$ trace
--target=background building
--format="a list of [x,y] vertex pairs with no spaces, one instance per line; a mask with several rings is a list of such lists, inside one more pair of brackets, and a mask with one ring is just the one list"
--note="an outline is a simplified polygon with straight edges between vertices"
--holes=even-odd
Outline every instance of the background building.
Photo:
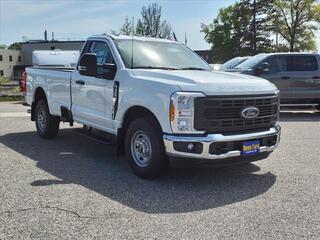
[[21,69],[23,65],[24,65],[23,60],[22,52],[18,50],[4,49],[0,49],[0,77],[2,78],[6,78],[14,80],[15,79],[21,77],[19,69]]
[[212,50],[195,50],[196,53],[201,57],[209,64],[213,64],[214,62],[214,60]]

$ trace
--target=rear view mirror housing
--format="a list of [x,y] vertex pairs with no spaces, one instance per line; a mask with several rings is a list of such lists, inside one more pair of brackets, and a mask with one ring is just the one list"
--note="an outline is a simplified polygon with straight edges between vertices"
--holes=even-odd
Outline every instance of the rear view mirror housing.
[[80,62],[78,68],[80,74],[82,75],[91,76],[95,77],[97,74],[97,58],[95,54],[90,53],[86,53],[81,57]]
[[116,72],[117,69],[116,64],[112,63],[105,63],[104,65],[103,63],[103,68],[107,69],[113,72]]

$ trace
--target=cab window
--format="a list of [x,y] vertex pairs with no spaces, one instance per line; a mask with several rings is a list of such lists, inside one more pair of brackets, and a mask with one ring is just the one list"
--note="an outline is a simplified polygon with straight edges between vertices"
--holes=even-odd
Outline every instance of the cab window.
[[87,52],[92,53],[94,53],[97,57],[97,77],[99,78],[110,79],[110,80],[114,79],[115,73],[116,72],[108,68],[104,65],[109,64],[115,64],[115,62],[112,54],[107,44],[107,43],[101,41],[97,41],[92,43],[91,49]]
[[302,56],[296,55],[298,56],[292,56],[288,57],[288,71],[314,71],[318,70],[318,66],[317,61],[315,57],[310,55],[300,55]]
[[267,62],[269,65],[269,75],[271,72],[271,74],[280,72],[287,71],[287,63],[286,56],[273,56],[268,58],[263,62]]

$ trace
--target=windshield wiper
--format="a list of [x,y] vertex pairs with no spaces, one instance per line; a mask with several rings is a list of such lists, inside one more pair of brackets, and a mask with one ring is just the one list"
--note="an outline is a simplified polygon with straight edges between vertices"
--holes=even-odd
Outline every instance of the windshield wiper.
[[178,70],[177,68],[169,67],[164,67],[148,66],[135,66],[131,68],[134,69],[154,69],[169,70]]
[[195,67],[186,67],[184,68],[179,68],[179,70],[200,70],[205,71],[209,69],[207,69]]

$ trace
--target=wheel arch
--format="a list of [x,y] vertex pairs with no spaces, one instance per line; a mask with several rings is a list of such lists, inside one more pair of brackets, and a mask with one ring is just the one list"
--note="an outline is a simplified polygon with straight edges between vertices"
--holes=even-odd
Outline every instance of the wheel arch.
[[135,105],[127,109],[123,116],[122,121],[121,127],[117,130],[117,152],[122,155],[124,152],[124,145],[128,127],[129,127],[130,123],[139,118],[148,117],[152,118],[156,123],[162,133],[163,131],[161,125],[155,114],[150,110],[147,108],[143,106]]
[[41,87],[37,87],[34,92],[33,96],[33,100],[31,106],[31,120],[34,121],[35,121],[35,108],[38,101],[44,99],[47,101],[47,97],[45,92],[43,88]]

